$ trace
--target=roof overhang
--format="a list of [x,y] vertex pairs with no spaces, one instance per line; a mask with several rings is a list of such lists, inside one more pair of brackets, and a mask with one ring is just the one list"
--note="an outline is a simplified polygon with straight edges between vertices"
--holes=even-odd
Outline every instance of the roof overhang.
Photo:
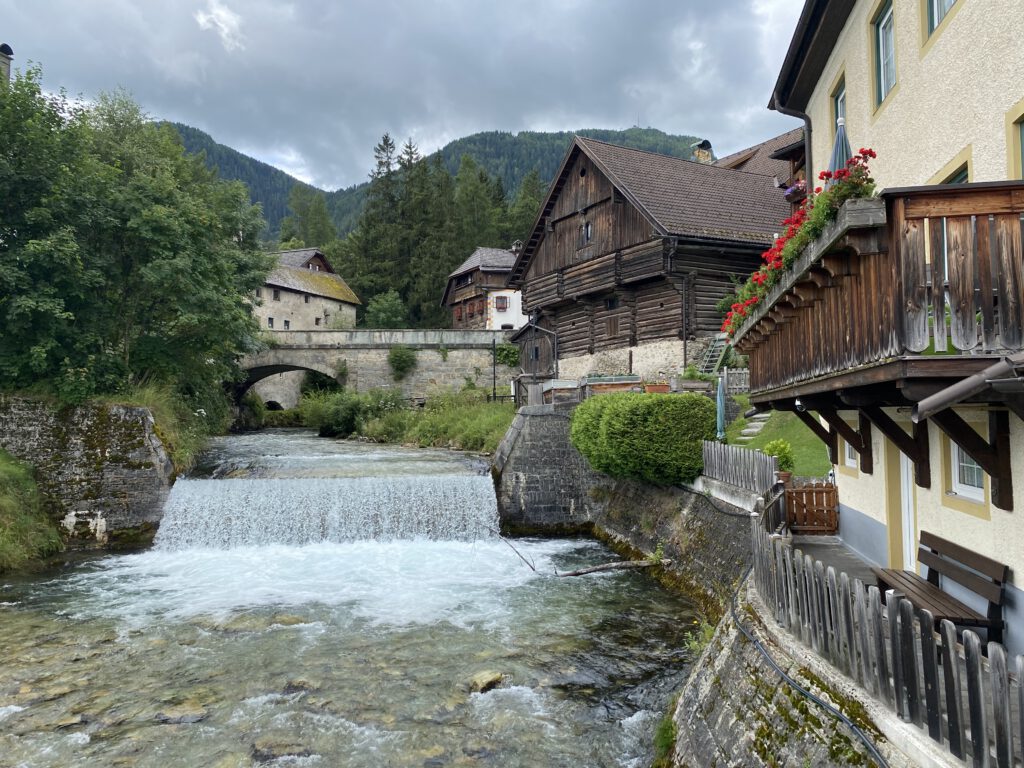
[[768,106],[775,111],[780,108],[804,113],[811,96],[840,35],[855,5],[857,0],[806,0]]

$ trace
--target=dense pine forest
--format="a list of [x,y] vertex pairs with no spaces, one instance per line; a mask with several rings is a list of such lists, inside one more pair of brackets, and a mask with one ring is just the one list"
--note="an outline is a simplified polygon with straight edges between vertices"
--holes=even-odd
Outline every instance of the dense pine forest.
[[[436,153],[449,173],[457,174],[463,155],[469,155],[487,175],[500,179],[507,194],[515,196],[528,172],[536,170],[544,186],[549,183],[563,157],[573,132],[511,132],[493,131],[474,134],[451,142]],[[281,222],[288,213],[288,197],[293,186],[306,186],[286,173],[219,143],[199,129],[174,123],[189,153],[205,152],[208,165],[217,168],[222,178],[243,181],[250,189],[253,202],[261,203],[271,239],[279,234]],[[633,127],[627,130],[585,129],[578,131],[580,135],[625,146],[681,157],[690,157],[692,144],[700,141],[699,137],[667,134],[657,129]],[[325,201],[332,220],[342,236],[356,227],[365,202],[369,186],[368,182],[326,193]]]

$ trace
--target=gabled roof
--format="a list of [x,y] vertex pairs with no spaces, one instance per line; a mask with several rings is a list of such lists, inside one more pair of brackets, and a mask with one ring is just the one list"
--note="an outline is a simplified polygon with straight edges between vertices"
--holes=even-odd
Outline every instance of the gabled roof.
[[[342,278],[334,270],[322,252],[316,248],[303,248],[276,252],[278,265],[268,276],[265,282],[267,286],[277,287],[357,305],[361,304],[357,296]],[[327,267],[328,271],[308,269],[306,265],[318,255]]]
[[785,160],[777,159],[777,152],[803,142],[803,127],[798,127],[780,135],[717,160],[713,163],[718,167],[729,168],[778,177],[782,181],[787,181],[790,170],[789,163]]
[[449,279],[477,269],[484,271],[497,272],[502,271],[510,271],[516,259],[516,254],[510,250],[484,247],[478,247],[460,266],[449,275]]
[[591,139],[575,136],[547,195],[527,243],[514,264],[509,283],[519,285],[533,255],[543,240],[545,224],[564,185],[573,162],[579,153],[586,154],[624,197],[649,221],[657,235],[735,244],[768,245],[779,228],[779,222],[790,214],[790,208],[775,185],[772,175],[752,173],[623,147]]
[[304,268],[308,262],[314,257],[319,255],[330,267],[329,262],[321,251],[317,248],[302,248],[279,251],[274,254],[278,257],[278,264],[282,266]]

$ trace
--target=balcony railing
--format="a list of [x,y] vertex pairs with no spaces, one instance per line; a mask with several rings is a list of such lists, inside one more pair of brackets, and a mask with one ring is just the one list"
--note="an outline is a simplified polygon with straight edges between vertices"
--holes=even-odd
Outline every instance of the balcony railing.
[[754,393],[788,387],[827,376],[861,370],[901,358],[926,358],[936,355],[994,355],[1021,350],[1024,339],[1024,261],[1021,238],[1024,227],[1024,182],[996,183],[897,189],[885,192],[880,199],[850,201],[840,212],[834,225],[810,246],[737,334],[737,347],[751,358],[751,388]]

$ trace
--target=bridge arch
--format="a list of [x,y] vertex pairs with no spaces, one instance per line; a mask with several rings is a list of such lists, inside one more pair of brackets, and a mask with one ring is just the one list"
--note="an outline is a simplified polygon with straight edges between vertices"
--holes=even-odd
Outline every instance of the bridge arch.
[[235,386],[234,393],[236,400],[240,401],[255,384],[269,377],[277,374],[295,371],[311,371],[319,373],[336,380],[339,374],[332,366],[315,362],[309,362],[303,361],[302,363],[294,362],[281,362],[258,365],[245,369],[246,378]]

